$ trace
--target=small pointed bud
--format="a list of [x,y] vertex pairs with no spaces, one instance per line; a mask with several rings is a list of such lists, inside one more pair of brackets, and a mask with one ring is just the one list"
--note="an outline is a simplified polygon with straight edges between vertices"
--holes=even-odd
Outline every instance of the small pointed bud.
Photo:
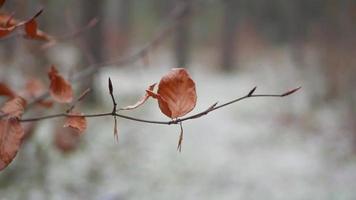
[[108,80],[108,85],[110,94],[113,94],[113,88],[112,83],[110,77]]
[[252,95],[255,91],[257,88],[258,87],[254,87],[248,94],[247,96],[250,96],[248,97],[252,96]]
[[301,89],[301,87],[297,87],[299,88],[296,88],[286,92],[280,96],[282,97],[290,95],[294,93],[300,89]]

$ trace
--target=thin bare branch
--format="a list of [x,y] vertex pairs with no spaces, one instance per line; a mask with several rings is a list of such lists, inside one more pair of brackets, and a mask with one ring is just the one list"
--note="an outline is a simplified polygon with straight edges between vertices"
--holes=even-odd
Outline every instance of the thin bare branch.
[[[95,117],[112,116],[121,118],[133,121],[145,123],[156,124],[167,125],[178,124],[184,121],[195,119],[199,118],[211,112],[216,110],[227,106],[240,101],[250,98],[269,97],[277,97],[282,98],[290,95],[300,89],[300,86],[298,90],[298,88],[292,90],[290,90],[294,92],[285,92],[281,94],[258,94],[254,95],[253,93],[251,96],[250,92],[244,96],[230,101],[221,105],[217,106],[217,103],[214,104],[207,109],[203,111],[193,115],[187,117],[181,118],[176,119],[168,121],[159,121],[143,119],[138,118],[120,114],[116,112],[116,111],[103,113],[95,114],[75,115],[66,113],[62,113],[44,116],[40,117],[28,118],[21,119],[18,121],[22,122],[26,122],[37,121],[48,119],[63,117],[80,117],[78,116],[90,118]],[[287,95],[285,94],[288,93]]]
[[71,108],[68,108],[66,112],[68,113],[72,111],[78,103],[79,102],[83,100],[91,90],[92,89],[88,88],[72,103],[73,104],[69,107]]
[[[104,67],[112,65],[121,66],[134,62],[138,60],[147,53],[147,52],[156,47],[164,41],[168,36],[172,34],[172,33],[178,25],[179,23],[188,13],[186,12],[187,6],[184,2],[175,7],[169,16],[167,21],[161,26],[161,28],[153,38],[153,39],[137,51],[133,53],[115,60],[100,63],[96,63],[89,66],[83,70],[77,73],[72,77],[70,79],[71,82],[75,82],[80,81],[93,74],[97,72]],[[27,110],[40,101],[50,96],[48,92],[36,98],[29,102],[26,108]],[[189,13],[191,16],[192,12]]]

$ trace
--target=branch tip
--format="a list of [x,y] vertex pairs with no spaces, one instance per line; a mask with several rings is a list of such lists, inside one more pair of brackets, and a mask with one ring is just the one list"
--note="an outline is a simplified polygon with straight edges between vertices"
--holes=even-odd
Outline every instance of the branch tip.
[[257,86],[255,86],[248,94],[247,96],[249,97],[253,95],[253,94],[257,88]]
[[301,85],[300,87],[298,87],[294,89],[288,91],[282,94],[281,97],[284,97],[292,94],[296,92],[300,89],[301,89]]
[[113,87],[112,82],[109,76],[108,81],[108,86],[110,94],[113,94]]
[[32,19],[36,18],[43,12],[44,8],[40,8],[40,10],[34,15]]

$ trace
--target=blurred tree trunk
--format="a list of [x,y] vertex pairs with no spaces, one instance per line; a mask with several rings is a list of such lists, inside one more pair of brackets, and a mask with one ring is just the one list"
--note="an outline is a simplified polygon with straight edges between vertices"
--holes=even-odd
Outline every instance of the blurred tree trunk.
[[237,32],[237,28],[239,19],[238,10],[238,5],[239,1],[237,0],[225,0],[223,1],[224,5],[224,24],[222,38],[222,42],[221,61],[222,69],[226,71],[230,71],[234,69],[235,59],[234,60],[236,50],[235,46],[237,35],[236,37]]
[[[84,49],[82,49],[85,57],[87,60],[83,66],[87,66],[91,64],[98,63],[103,61],[103,53],[102,49],[103,39],[103,20],[104,18],[103,5],[105,1],[95,0],[88,1],[86,0],[82,0],[81,3],[81,24],[87,24],[91,19],[96,18],[99,20],[95,27],[91,28],[84,34],[82,38],[83,42],[82,44]],[[95,74],[93,74],[86,78],[81,84],[81,90],[85,90],[87,88],[94,88],[94,78]],[[95,91],[88,94],[87,99],[93,103],[95,103]]]
[[82,0],[81,13],[82,11],[82,24],[85,24],[95,17],[96,17],[100,20],[99,21],[94,28],[90,29],[85,35],[84,38],[87,50],[91,54],[90,56],[92,60],[88,62],[98,62],[102,61],[103,57],[102,53],[103,33],[102,20],[103,22],[103,7],[104,1],[96,0],[91,0],[90,2],[85,0]]
[[178,24],[177,28],[175,32],[175,57],[176,67],[187,67],[187,65],[189,61],[190,48],[191,36],[190,30],[191,26],[191,21],[184,16],[186,16],[190,14],[192,8],[192,4],[191,0],[182,0],[183,3],[185,3],[186,9],[182,20],[179,21]]
[[132,0],[120,0],[119,2],[118,15],[118,42],[118,53],[119,55],[123,55],[127,50],[129,46],[130,39],[131,21],[131,14]]

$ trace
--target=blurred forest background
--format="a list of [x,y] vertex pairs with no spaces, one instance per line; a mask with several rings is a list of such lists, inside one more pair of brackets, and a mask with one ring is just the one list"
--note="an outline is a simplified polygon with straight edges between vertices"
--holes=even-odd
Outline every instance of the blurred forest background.
[[[179,194],[171,198],[196,199],[269,199],[306,199],[310,197],[326,199],[355,199],[356,195],[351,185],[356,183],[356,67],[356,1],[346,0],[298,0],[294,1],[278,0],[261,1],[255,0],[65,0],[10,0],[1,8],[1,12],[15,13],[16,18],[26,19],[43,6],[44,11],[38,19],[40,30],[59,38],[79,30],[95,17],[99,22],[93,27],[44,49],[43,42],[27,40],[21,37],[11,37],[0,39],[0,81],[9,83],[15,88],[21,88],[27,77],[39,77],[47,82],[46,74],[50,65],[55,64],[62,71],[70,75],[91,66],[99,68],[99,72],[80,82],[78,88],[94,88],[87,109],[102,109],[99,105],[110,100],[106,92],[106,81],[108,76],[117,77],[118,94],[125,96],[122,101],[133,102],[142,94],[147,84],[158,80],[159,74],[173,67],[186,67],[196,77],[203,107],[216,100],[222,101],[233,98],[256,85],[263,91],[280,91],[302,85],[302,89],[296,96],[270,101],[258,107],[256,102],[243,104],[247,108],[223,111],[215,118],[216,126],[229,127],[222,130],[213,127],[214,121],[210,121],[213,130],[225,132],[226,140],[217,143],[223,146],[230,143],[232,139],[246,141],[259,141],[243,148],[248,155],[253,145],[258,145],[261,151],[250,160],[246,157],[236,157],[236,150],[222,150],[205,154],[204,167],[198,164],[185,166],[195,158],[191,153],[197,150],[201,155],[206,148],[198,150],[201,139],[187,138],[182,155],[176,156],[173,138],[169,147],[156,150],[147,150],[149,145],[157,145],[151,138],[147,144],[138,135],[132,134],[131,139],[123,139],[117,147],[110,138],[112,129],[108,127],[107,142],[100,141],[103,149],[110,142],[109,149],[100,150],[106,157],[100,154],[84,159],[82,155],[94,153],[87,149],[98,148],[88,140],[80,152],[71,157],[49,153],[40,141],[36,147],[24,147],[36,150],[21,153],[11,166],[0,174],[0,199],[55,199],[70,198],[115,199],[140,198],[148,194],[154,195],[143,199],[168,199],[159,192]],[[214,159],[224,154],[227,160],[237,160],[233,166],[238,167],[249,162],[253,165],[265,165],[259,159],[275,145],[271,140],[277,136],[268,135],[266,149],[261,147],[260,134],[250,134],[257,123],[268,123],[267,127],[259,127],[265,130],[275,127],[283,127],[270,132],[295,132],[296,136],[284,136],[288,142],[291,137],[299,141],[294,150],[299,153],[310,145],[320,147],[322,153],[314,155],[319,159],[325,155],[314,171],[326,168],[323,174],[312,173],[315,180],[305,180],[309,173],[294,174],[296,179],[288,177],[300,169],[286,166],[286,175],[275,174],[280,180],[257,172],[243,177],[244,168],[239,168],[240,175],[234,175],[234,169],[227,170],[236,180],[223,182],[230,179],[217,168],[229,164],[216,166],[201,174],[203,185],[195,179],[191,190],[181,186],[190,183],[175,181],[199,171],[193,167],[203,168],[214,164]],[[75,176],[72,171],[59,172],[58,161],[71,163],[66,170],[77,166],[79,157],[89,165],[79,183],[69,178],[59,180],[63,185],[53,184],[57,173],[63,176]],[[137,170],[148,170],[159,175],[159,169],[164,168],[163,177],[151,175],[136,174],[130,170],[130,164],[147,164],[134,160],[151,155],[147,168]],[[272,189],[266,189],[269,180],[276,183],[276,188],[301,180],[301,185],[294,185],[285,196]],[[92,161],[99,157],[107,162],[121,163],[104,169],[94,167]],[[18,194],[15,186],[24,180],[28,185],[35,176],[39,186],[22,186],[23,194]],[[101,190],[101,183],[125,185],[119,192],[114,192],[113,185]],[[154,165],[161,161],[157,156],[168,162],[172,162],[177,173],[168,170],[170,164]],[[110,177],[112,173],[127,173],[115,176],[121,181],[106,182],[102,180]],[[126,132],[141,132],[133,128],[122,128],[120,137],[126,137]],[[265,156],[265,162],[286,162],[279,158]],[[305,150],[305,164],[314,159],[310,151]],[[30,165],[36,169],[23,171],[33,158],[38,165]],[[149,112],[134,112],[141,118],[150,118]],[[232,136],[231,129],[249,136],[243,137]],[[241,124],[230,126],[225,123],[245,123],[251,129],[243,129]],[[203,118],[200,124],[193,126],[192,130],[200,130],[205,123]],[[223,181],[209,182],[212,175],[220,177]],[[152,127],[152,133],[144,137],[154,137],[157,127]],[[75,185],[92,180],[88,187]],[[113,153],[106,154],[110,150],[120,151],[119,158]],[[120,147],[129,149],[136,145],[142,148],[121,151]],[[331,169],[330,165],[340,162],[345,164]],[[223,112],[231,112],[230,118],[223,118]],[[125,183],[128,178],[142,180],[139,184],[131,180]],[[210,138],[208,144],[213,145],[217,138]],[[206,195],[215,190],[220,196]],[[167,189],[164,183],[168,181],[173,187]],[[115,167],[120,168],[124,172],[115,172]],[[238,111],[249,116],[237,116]],[[163,159],[169,155],[175,159]],[[181,161],[185,169],[179,169]],[[292,159],[295,154],[285,155]],[[158,150],[171,151],[164,154]],[[100,161],[95,160],[95,165],[100,165]],[[123,120],[119,126],[127,125]],[[133,122],[127,126],[136,127]],[[57,161],[50,161],[56,155]],[[157,130],[172,132],[177,130]],[[304,163],[303,159],[294,162]],[[222,189],[215,185],[223,186],[227,188]],[[211,191],[208,186],[215,186]],[[293,102],[285,105],[285,101]],[[340,188],[333,184],[341,184]]]

